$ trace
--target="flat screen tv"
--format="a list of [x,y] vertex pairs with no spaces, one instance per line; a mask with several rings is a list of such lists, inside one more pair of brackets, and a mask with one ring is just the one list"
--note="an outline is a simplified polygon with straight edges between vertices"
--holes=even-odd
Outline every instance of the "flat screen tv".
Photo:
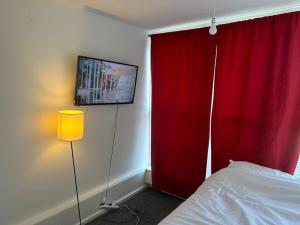
[[78,56],[77,67],[76,85],[75,92],[75,97],[74,101],[75,105],[91,105],[114,104],[130,104],[134,102],[134,97],[138,70],[138,66],[115,62],[99,59],[82,56]]

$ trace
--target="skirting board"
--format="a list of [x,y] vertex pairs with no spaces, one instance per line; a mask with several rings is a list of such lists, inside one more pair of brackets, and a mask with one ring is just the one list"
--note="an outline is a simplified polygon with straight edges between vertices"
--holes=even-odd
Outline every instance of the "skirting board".
[[[148,187],[147,185],[144,185],[140,187],[124,196],[116,201],[117,204],[120,204],[128,199],[134,195],[142,191]],[[83,220],[83,224],[85,224],[91,221],[101,215],[105,213],[106,212],[108,211],[106,210],[98,210],[98,211],[88,217]],[[74,224],[77,225],[79,225],[79,223]]]
[[[19,225],[79,225],[78,218],[76,200],[74,195],[74,199],[68,201],[54,208],[50,209],[35,216],[17,225]],[[142,190],[146,187],[145,182],[145,167],[142,167],[123,176],[112,181],[109,186],[109,196],[108,201],[114,201],[121,202],[128,198],[134,194]],[[96,217],[104,213],[104,210],[98,210],[96,207],[100,200],[103,195],[104,197],[106,185],[105,184],[79,196],[82,219],[84,224],[92,220]]]

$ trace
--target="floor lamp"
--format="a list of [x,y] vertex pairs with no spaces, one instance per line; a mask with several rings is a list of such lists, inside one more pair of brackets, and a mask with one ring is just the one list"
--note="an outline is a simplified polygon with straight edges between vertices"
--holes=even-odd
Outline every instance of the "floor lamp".
[[76,171],[74,158],[73,145],[73,141],[80,140],[83,138],[84,122],[84,114],[82,111],[74,110],[61,110],[59,111],[58,112],[58,132],[57,130],[58,139],[62,141],[70,142],[71,151],[72,155],[73,168],[74,176],[75,187],[76,191],[77,203],[78,214],[80,225],[82,225],[81,215],[80,208],[78,193],[78,189]]

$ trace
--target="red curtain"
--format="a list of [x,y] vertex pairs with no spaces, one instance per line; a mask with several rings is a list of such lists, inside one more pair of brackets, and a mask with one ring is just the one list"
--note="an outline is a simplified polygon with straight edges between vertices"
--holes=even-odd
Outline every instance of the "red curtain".
[[154,188],[174,194],[185,198],[192,194],[203,181],[205,179],[208,139],[210,107],[211,97],[214,56],[214,41],[209,35],[206,29],[192,30],[172,33],[153,35],[151,37],[152,101],[152,180]]
[[238,160],[243,160],[292,173],[294,172],[300,151],[300,13],[292,13],[282,15],[225,25],[218,27],[218,46],[219,50],[216,77],[214,107],[212,122],[212,170],[216,171],[228,165],[229,159]]

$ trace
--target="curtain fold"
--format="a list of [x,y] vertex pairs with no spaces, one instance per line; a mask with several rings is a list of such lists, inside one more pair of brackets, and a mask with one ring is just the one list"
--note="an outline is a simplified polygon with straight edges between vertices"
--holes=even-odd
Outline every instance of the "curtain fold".
[[203,181],[205,178],[208,142],[209,121],[213,71],[215,41],[209,35],[206,29],[193,30],[155,35],[151,35],[151,59],[152,81],[152,130],[151,134],[152,160],[152,180],[154,188],[160,190],[185,198],[191,195]]
[[214,108],[212,118],[212,172],[216,171],[227,166],[230,159],[247,161],[291,173],[294,173],[300,150],[300,13],[298,12],[224,25],[220,26],[218,30],[218,59],[215,86]]

